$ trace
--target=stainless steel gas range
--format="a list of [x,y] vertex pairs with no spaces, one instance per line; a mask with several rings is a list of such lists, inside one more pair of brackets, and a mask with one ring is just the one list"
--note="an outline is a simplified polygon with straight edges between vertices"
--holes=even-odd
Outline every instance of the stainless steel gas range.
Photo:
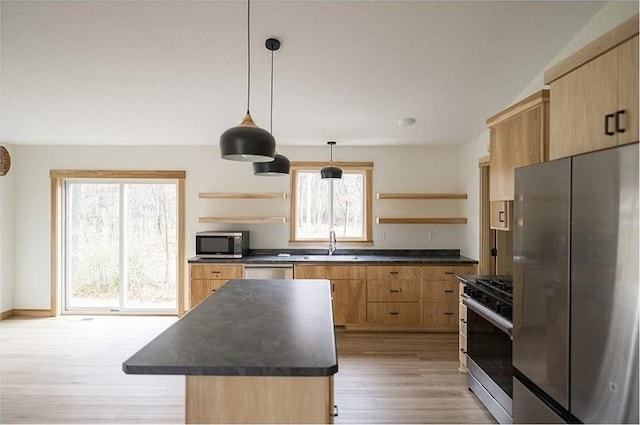
[[479,276],[472,280],[468,281],[464,291],[463,302],[467,307],[467,352],[468,386],[499,423],[512,423],[512,398],[513,392],[512,369],[512,308],[513,304],[511,276]]

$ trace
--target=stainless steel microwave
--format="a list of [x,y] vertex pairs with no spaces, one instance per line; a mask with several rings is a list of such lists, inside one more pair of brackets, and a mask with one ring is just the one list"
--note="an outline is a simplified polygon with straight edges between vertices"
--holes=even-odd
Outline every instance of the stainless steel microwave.
[[196,256],[203,258],[241,258],[249,252],[249,231],[205,231],[196,233]]

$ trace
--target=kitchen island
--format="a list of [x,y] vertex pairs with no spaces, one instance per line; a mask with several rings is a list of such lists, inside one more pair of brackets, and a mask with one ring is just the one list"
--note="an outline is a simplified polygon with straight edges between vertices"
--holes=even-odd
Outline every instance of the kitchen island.
[[338,369],[329,282],[325,280],[269,280],[237,279],[229,282],[123,363],[124,372],[130,374],[186,375],[185,410],[185,423],[331,423],[333,407],[333,376]]

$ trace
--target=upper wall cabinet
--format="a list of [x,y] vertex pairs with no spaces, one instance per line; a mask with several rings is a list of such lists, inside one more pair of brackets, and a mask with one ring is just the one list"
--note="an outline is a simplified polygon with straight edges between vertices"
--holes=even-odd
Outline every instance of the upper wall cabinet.
[[549,90],[542,90],[521,101],[498,114],[487,119],[487,125],[490,129],[490,201],[510,201],[514,199],[514,168],[546,161],[547,154],[548,132],[548,114]]
[[545,83],[550,85],[552,99],[550,113],[550,143],[549,158],[554,159],[638,141],[638,14],[611,31],[575,53],[545,72]]

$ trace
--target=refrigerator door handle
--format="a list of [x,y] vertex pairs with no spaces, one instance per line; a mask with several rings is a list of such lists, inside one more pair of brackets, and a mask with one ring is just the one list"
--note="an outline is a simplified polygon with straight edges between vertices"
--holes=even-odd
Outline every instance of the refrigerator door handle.
[[513,327],[512,323],[503,317],[476,301],[465,295],[462,300],[462,301],[467,307],[480,316],[491,323],[499,329],[507,334],[512,340],[512,333]]

